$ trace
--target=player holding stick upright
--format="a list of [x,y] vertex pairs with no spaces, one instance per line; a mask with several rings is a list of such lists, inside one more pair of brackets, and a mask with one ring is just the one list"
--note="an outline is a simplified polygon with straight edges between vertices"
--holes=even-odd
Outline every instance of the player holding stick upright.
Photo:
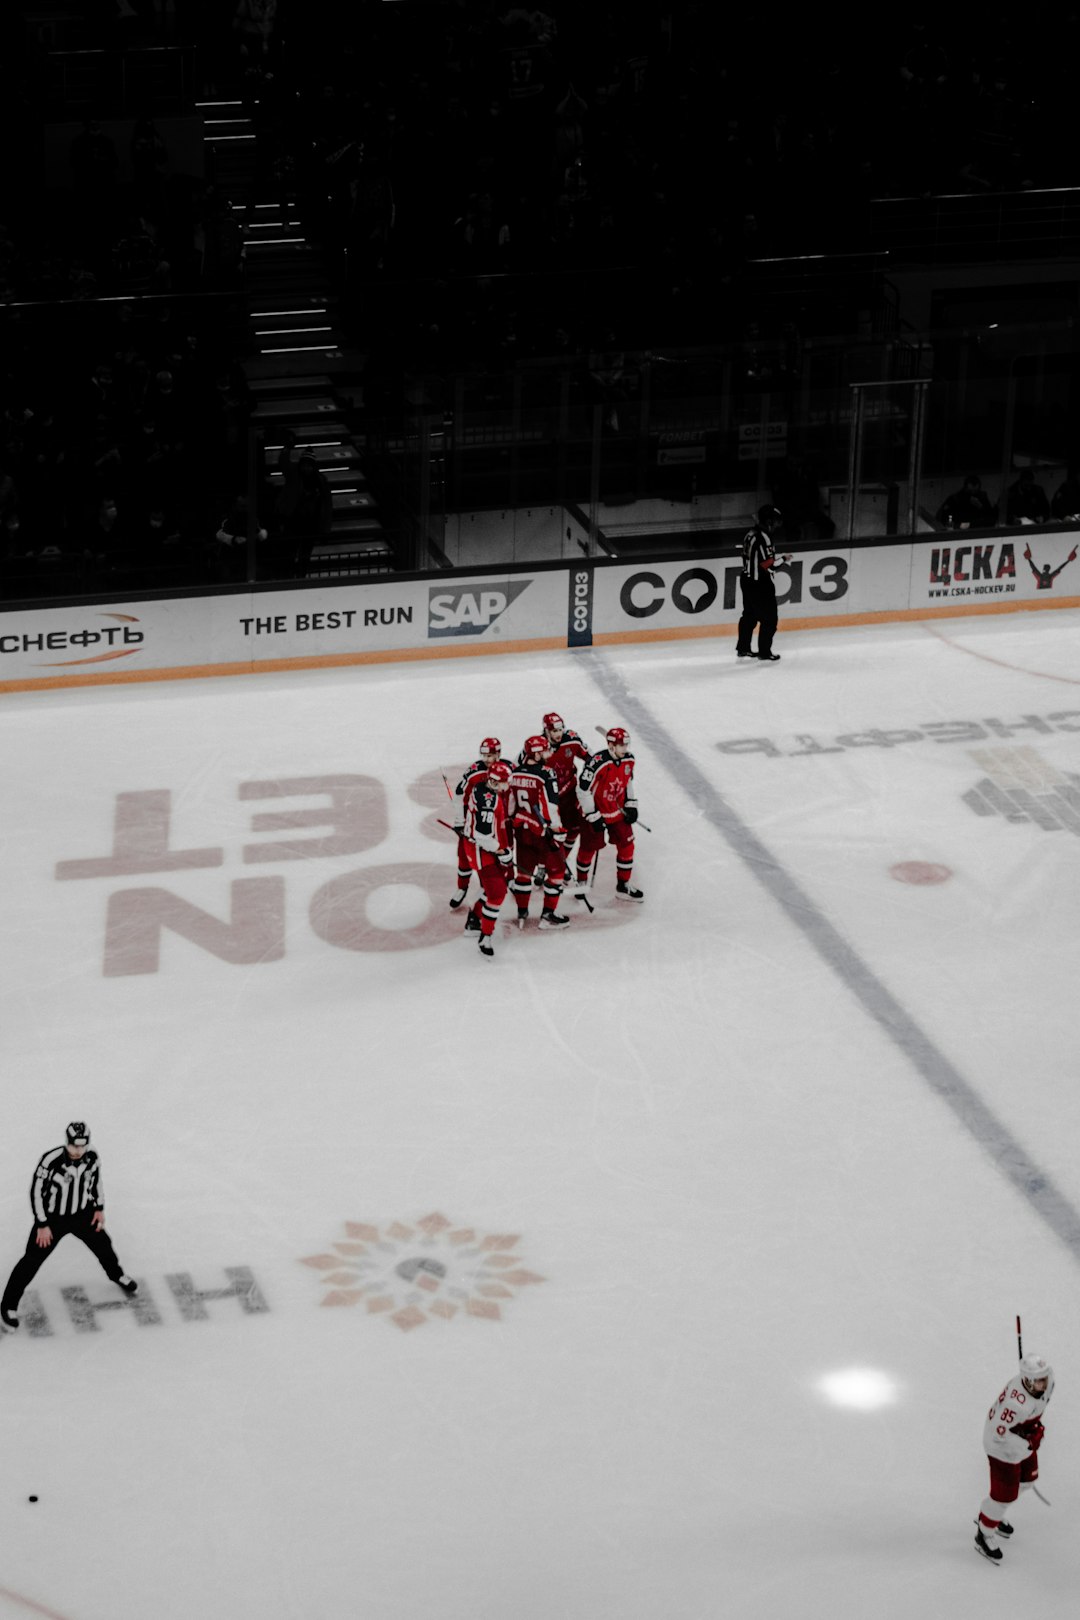
[[612,727],[606,732],[607,747],[592,756],[581,775],[579,789],[586,824],[578,849],[576,874],[579,891],[583,891],[589,879],[590,866],[607,839],[616,847],[617,857],[616,899],[642,903],[644,893],[630,884],[635,848],[633,826],[639,817],[633,778],[635,761],[630,749],[629,733],[623,727]]
[[1003,1555],[999,1540],[1011,1538],[1014,1529],[1004,1516],[1022,1492],[1035,1488],[1038,1472],[1038,1452],[1045,1431],[1041,1420],[1051,1397],[1055,1383],[1052,1368],[1041,1355],[1021,1356],[1018,1373],[1012,1377],[989,1410],[983,1438],[990,1469],[990,1492],[982,1502],[976,1524],[975,1549],[992,1563],[1000,1563]]
[[480,745],[479,757],[466,768],[452,793],[447,785],[453,807],[453,829],[458,836],[458,857],[457,888],[449,903],[450,909],[457,910],[465,900],[472,872],[465,840],[465,828],[470,800],[476,785],[487,780],[491,766],[501,758],[501,741],[496,737],[485,737]]

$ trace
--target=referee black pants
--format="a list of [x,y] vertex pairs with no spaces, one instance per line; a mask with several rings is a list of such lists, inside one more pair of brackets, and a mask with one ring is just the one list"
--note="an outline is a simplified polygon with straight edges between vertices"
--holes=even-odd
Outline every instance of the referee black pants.
[[775,588],[771,578],[767,576],[754,580],[740,576],[743,609],[738,625],[737,653],[750,654],[755,625],[759,626],[757,656],[764,656],[770,653],[778,621],[778,612]]
[[4,1290],[0,1308],[15,1311],[25,1290],[64,1236],[69,1234],[77,1237],[94,1253],[110,1281],[115,1283],[123,1273],[111,1241],[106,1232],[95,1230],[91,1224],[92,1210],[73,1217],[53,1217],[47,1223],[53,1235],[53,1242],[47,1247],[40,1247],[36,1241],[39,1228],[35,1225],[31,1229],[25,1252],[13,1269]]

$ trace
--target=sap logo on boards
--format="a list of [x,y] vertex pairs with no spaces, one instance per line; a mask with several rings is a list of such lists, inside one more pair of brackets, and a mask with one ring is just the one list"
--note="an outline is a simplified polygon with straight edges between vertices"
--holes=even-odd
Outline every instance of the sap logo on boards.
[[467,636],[479,636],[489,629],[533,582],[527,579],[496,584],[473,585],[450,588],[439,586],[429,587],[428,615],[428,639]]

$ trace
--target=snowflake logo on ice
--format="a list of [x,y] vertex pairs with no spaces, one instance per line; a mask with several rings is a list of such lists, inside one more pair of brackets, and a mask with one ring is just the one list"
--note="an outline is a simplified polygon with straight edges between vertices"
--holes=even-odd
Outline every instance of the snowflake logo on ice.
[[443,1215],[433,1212],[409,1226],[397,1221],[384,1227],[349,1221],[344,1222],[345,1238],[330,1245],[330,1252],[308,1256],[301,1262],[322,1273],[322,1282],[328,1289],[320,1304],[327,1307],[363,1305],[369,1314],[382,1314],[406,1333],[437,1317],[448,1321],[459,1314],[499,1321],[504,1304],[515,1297],[517,1289],[546,1280],[522,1266],[516,1251],[519,1235],[481,1233],[470,1227],[457,1227]]

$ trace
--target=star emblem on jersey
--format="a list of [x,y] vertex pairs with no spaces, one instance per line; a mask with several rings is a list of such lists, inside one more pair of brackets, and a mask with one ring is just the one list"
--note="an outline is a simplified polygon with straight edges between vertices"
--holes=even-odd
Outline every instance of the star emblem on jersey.
[[395,1221],[384,1226],[346,1220],[342,1239],[331,1244],[327,1252],[306,1257],[301,1262],[319,1272],[326,1291],[320,1303],[325,1307],[361,1306],[369,1314],[382,1315],[405,1333],[436,1319],[448,1321],[459,1315],[497,1321],[519,1289],[546,1280],[523,1266],[517,1250],[520,1235],[482,1232],[455,1224],[437,1211],[411,1224]]
[[1047,831],[1068,830],[1080,837],[1080,775],[1059,772],[1032,747],[971,749],[971,756],[988,774],[963,795],[964,802],[979,816],[1000,816],[1012,823],[1032,823]]

